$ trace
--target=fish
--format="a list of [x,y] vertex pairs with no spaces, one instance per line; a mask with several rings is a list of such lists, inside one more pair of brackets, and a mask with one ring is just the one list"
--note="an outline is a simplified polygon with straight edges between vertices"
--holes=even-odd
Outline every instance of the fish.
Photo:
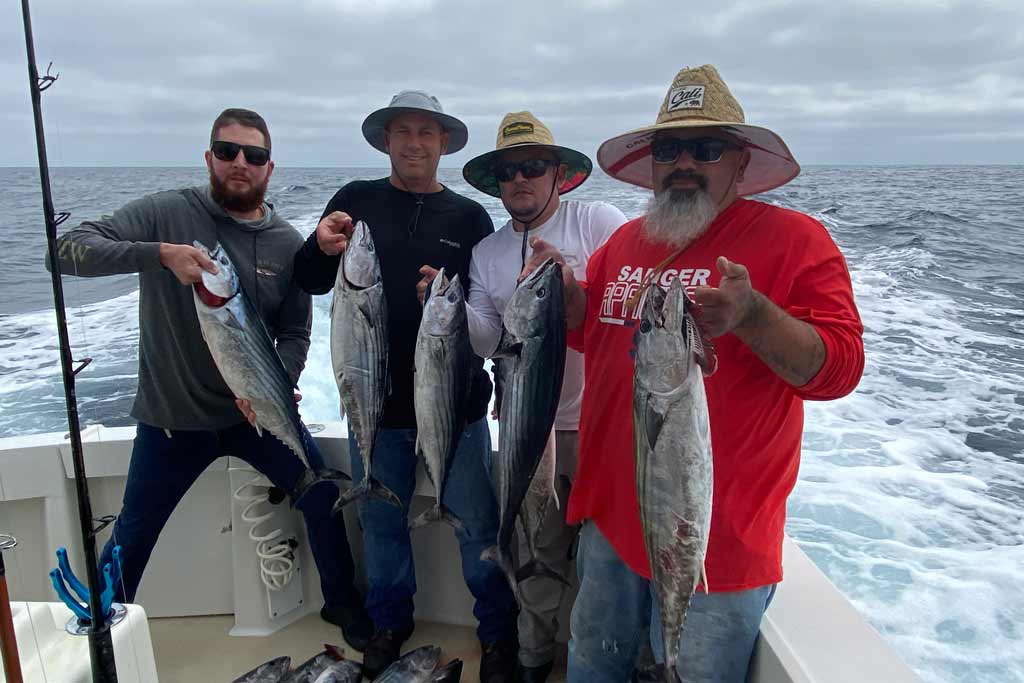
[[347,415],[348,425],[360,449],[364,472],[364,480],[340,495],[333,508],[336,514],[344,506],[363,495],[375,495],[401,508],[401,503],[396,494],[372,477],[372,454],[385,400],[390,390],[388,370],[388,313],[379,260],[369,227],[362,221],[358,221],[342,257],[336,278],[331,309],[331,347],[332,365],[340,395],[343,417]]
[[516,581],[520,582],[531,576],[543,575],[558,581],[568,586],[568,582],[560,573],[538,560],[537,543],[547,515],[556,513],[559,507],[558,495],[555,488],[556,468],[555,435],[552,429],[520,510],[520,522],[523,528],[530,559],[516,571]]
[[417,429],[415,450],[423,459],[426,471],[435,489],[435,504],[411,522],[410,528],[417,528],[433,521],[445,521],[458,530],[463,528],[462,522],[443,506],[442,498],[450,467],[466,424],[466,407],[472,379],[473,355],[469,335],[464,292],[457,274],[448,282],[443,267],[432,282],[425,298],[423,314],[417,336],[414,355],[414,401]]
[[435,646],[424,646],[411,651],[393,663],[377,677],[373,679],[373,683],[427,683],[430,679],[440,659],[441,649]]
[[557,572],[537,562],[518,577],[513,565],[512,550],[516,521],[550,437],[559,403],[566,355],[566,326],[563,284],[560,266],[548,258],[517,286],[503,314],[503,331],[495,356],[501,357],[502,403],[499,419],[499,449],[491,463],[490,478],[499,506],[499,531],[496,545],[484,550],[480,558],[497,562],[505,572],[514,592],[519,580],[538,573],[559,577]]
[[443,666],[437,668],[429,678],[430,683],[460,683],[463,667],[463,663],[461,659],[456,659]]
[[261,438],[264,430],[268,431],[292,451],[307,468],[290,493],[293,505],[315,484],[323,480],[349,479],[347,475],[336,470],[321,467],[311,468],[294,393],[294,387],[261,316],[242,286],[237,271],[220,243],[210,250],[196,240],[193,245],[217,265],[217,273],[203,272],[200,281],[193,284],[193,296],[201,332],[220,374],[236,398],[248,400],[256,417],[255,429]]
[[232,683],[279,683],[287,673],[290,667],[291,659],[287,656],[282,656],[269,661],[263,664],[235,679]]
[[308,659],[286,676],[280,680],[280,683],[313,683],[326,669],[339,662],[339,649],[329,646],[323,651]]
[[681,280],[674,278],[667,292],[655,285],[648,288],[642,298],[640,323],[634,335],[633,425],[636,486],[645,545],[651,571],[651,583],[660,611],[665,658],[663,681],[679,683],[676,666],[680,637],[690,601],[699,583],[708,586],[704,567],[711,522],[713,491],[712,448],[704,376],[713,373],[718,361],[712,345],[702,334]]
[[350,660],[346,660],[331,664],[325,669],[320,674],[313,683],[360,683],[362,680],[362,670],[360,665]]

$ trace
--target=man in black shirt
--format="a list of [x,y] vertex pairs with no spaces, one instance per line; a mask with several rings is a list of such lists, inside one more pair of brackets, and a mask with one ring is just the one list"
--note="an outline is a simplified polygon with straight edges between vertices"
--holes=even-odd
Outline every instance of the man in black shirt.
[[[391,157],[391,177],[372,181],[354,181],[341,188],[330,201],[317,228],[294,257],[294,278],[305,291],[318,294],[330,291],[355,221],[363,220],[370,229],[380,262],[388,310],[390,394],[387,398],[373,453],[373,477],[398,495],[404,506],[400,509],[372,495],[357,501],[364,537],[364,550],[370,587],[366,605],[377,630],[364,655],[364,673],[374,676],[399,657],[401,645],[413,631],[415,580],[407,516],[416,481],[416,424],[413,399],[413,355],[422,310],[417,297],[417,285],[429,266],[457,274],[468,291],[469,267],[473,247],[494,230],[491,220],[481,205],[442,186],[436,178],[440,156],[463,148],[468,136],[464,123],[444,113],[437,99],[421,91],[403,91],[385,108],[372,113],[362,124],[363,134],[371,145]],[[512,682],[517,665],[516,601],[498,565],[480,558],[482,551],[497,541],[498,511],[485,465],[491,446],[486,414],[492,388],[481,359],[475,358],[474,378],[469,400],[467,421],[444,492],[444,505],[464,523],[458,534],[465,580],[476,601],[475,612],[482,649],[481,682],[489,683]],[[359,448],[350,431],[349,445],[354,481],[364,478]]]

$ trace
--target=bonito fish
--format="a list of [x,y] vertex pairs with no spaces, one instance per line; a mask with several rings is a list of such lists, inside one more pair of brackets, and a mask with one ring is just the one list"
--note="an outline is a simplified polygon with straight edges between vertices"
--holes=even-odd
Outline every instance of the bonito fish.
[[452,513],[443,507],[442,498],[451,464],[465,426],[466,405],[472,377],[473,357],[469,336],[464,293],[457,274],[448,283],[443,267],[432,282],[425,299],[422,319],[419,327],[415,349],[414,401],[417,427],[416,450],[423,457],[427,473],[435,489],[435,505],[412,521],[410,527],[415,528],[437,520],[444,520],[457,529],[463,525]]
[[370,230],[364,222],[358,221],[338,268],[331,311],[331,351],[333,368],[340,394],[343,415],[347,415],[348,425],[360,449],[365,478],[351,489],[341,495],[335,504],[335,511],[362,495],[373,494],[401,508],[399,497],[372,477],[373,447],[389,386],[388,369],[388,315],[379,262]]
[[484,551],[483,558],[496,560],[507,574],[514,591],[518,580],[537,573],[559,576],[557,572],[535,563],[528,573],[517,577],[512,564],[511,548],[515,533],[515,522],[542,458],[553,426],[561,393],[566,351],[566,329],[563,284],[560,266],[549,258],[518,285],[503,314],[503,334],[496,356],[500,357],[503,390],[499,424],[499,450],[491,465],[491,479],[500,510],[500,525],[496,547]]
[[393,663],[374,679],[374,683],[426,683],[430,680],[441,656],[441,648],[434,646],[424,646],[411,651]]
[[703,567],[708,543],[712,509],[713,473],[710,431],[703,370],[710,374],[715,368],[714,350],[702,340],[681,280],[674,279],[667,294],[658,286],[651,286],[644,295],[640,325],[635,335],[636,350],[633,393],[636,481],[643,530],[655,596],[659,605],[666,663],[664,673],[666,683],[677,683],[676,663],[681,632],[692,595],[700,581],[707,582]]
[[193,245],[217,264],[217,274],[204,271],[201,280],[193,285],[194,300],[201,331],[216,365],[226,383],[236,398],[248,400],[256,417],[255,429],[262,436],[263,429],[270,432],[302,460],[308,469],[291,491],[293,502],[297,501],[311,486],[321,480],[345,478],[345,474],[323,468],[311,469],[302,432],[302,427],[291,381],[262,318],[241,286],[237,272],[223,247],[219,244],[211,251],[197,240]]
[[235,679],[232,683],[279,683],[289,670],[291,661],[289,656],[283,656],[269,661],[259,666],[247,673]]

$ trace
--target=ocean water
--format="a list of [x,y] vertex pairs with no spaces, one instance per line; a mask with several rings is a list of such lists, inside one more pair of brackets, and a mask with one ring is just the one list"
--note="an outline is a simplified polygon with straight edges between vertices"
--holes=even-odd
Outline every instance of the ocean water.
[[[913,668],[929,681],[1024,681],[1024,358],[1024,167],[811,167],[790,185],[760,198],[809,213],[823,222],[846,255],[866,332],[867,364],[857,392],[839,401],[807,405],[801,478],[789,502],[788,532]],[[41,217],[41,204],[35,169],[0,169],[0,436],[67,429]],[[130,424],[127,416],[136,383],[137,279],[128,275],[98,279],[64,278],[74,355],[95,359],[77,381],[83,423]],[[147,192],[206,182],[203,168],[57,169],[52,170],[56,206],[74,213],[69,225],[106,213]],[[274,174],[269,193],[278,210],[304,235],[311,231],[331,194],[349,179],[383,177],[384,169],[279,169]],[[301,383],[303,417],[312,422],[337,419],[339,401],[330,370],[327,296],[316,298],[312,349]],[[643,213],[648,194],[597,174],[572,197],[610,201],[631,218]],[[441,170],[441,181],[483,203],[499,226],[506,218],[500,203],[469,189],[458,170]]]

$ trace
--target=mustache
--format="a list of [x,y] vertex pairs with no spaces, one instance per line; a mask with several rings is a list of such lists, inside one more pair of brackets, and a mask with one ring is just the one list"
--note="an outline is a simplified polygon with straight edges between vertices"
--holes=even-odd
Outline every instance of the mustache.
[[678,181],[693,181],[702,190],[707,190],[707,178],[690,171],[675,170],[662,181],[662,189],[666,190],[670,188],[673,182]]

